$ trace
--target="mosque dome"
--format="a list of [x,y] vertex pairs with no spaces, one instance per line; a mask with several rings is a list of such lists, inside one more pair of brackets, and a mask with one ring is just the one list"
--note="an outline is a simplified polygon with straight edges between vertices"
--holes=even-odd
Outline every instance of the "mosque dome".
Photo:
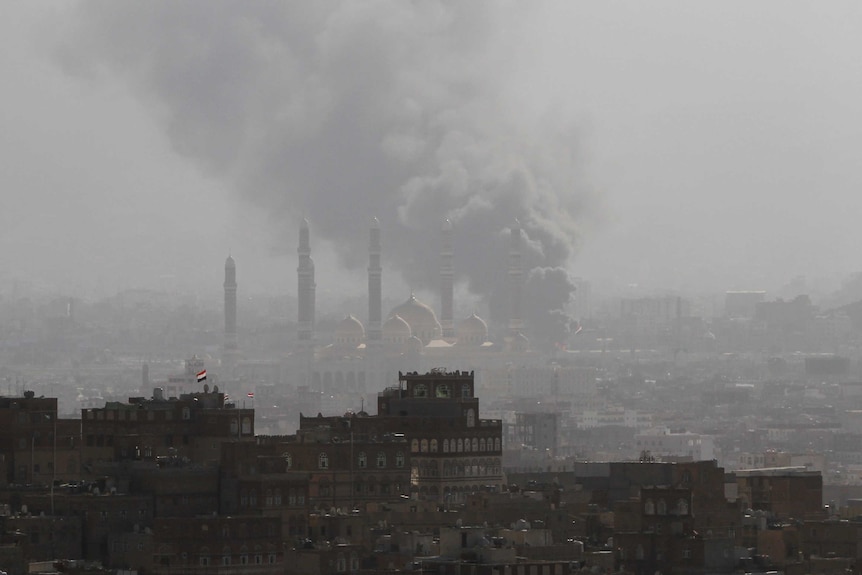
[[432,340],[441,338],[442,332],[442,328],[434,312],[430,307],[416,299],[413,293],[407,301],[393,309],[390,315],[396,315],[401,317],[409,326],[413,335],[421,340],[423,345],[427,345]]
[[403,343],[412,336],[411,326],[401,317],[398,314],[390,316],[383,325],[382,329],[383,333],[383,339],[385,343]]
[[474,313],[471,316],[463,320],[458,324],[457,333],[457,341],[459,344],[480,345],[486,341],[488,337],[488,328],[486,322]]
[[361,322],[352,315],[348,315],[337,326],[335,332],[335,345],[342,345],[358,346],[363,343],[365,335],[365,331]]

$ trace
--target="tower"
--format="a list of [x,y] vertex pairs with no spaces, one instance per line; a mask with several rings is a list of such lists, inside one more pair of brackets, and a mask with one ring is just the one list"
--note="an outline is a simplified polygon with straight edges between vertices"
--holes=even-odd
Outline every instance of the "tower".
[[313,341],[315,324],[315,293],[316,287],[314,275],[314,265],[311,255],[308,221],[303,219],[300,226],[299,237],[297,274],[298,278],[298,311],[297,315],[298,321],[298,338],[301,343]]
[[442,338],[449,340],[454,339],[455,335],[453,316],[453,281],[454,277],[453,264],[453,249],[452,226],[450,221],[446,219],[443,224],[442,231],[442,243],[440,259],[441,303],[441,316]]
[[370,229],[369,244],[368,289],[368,319],[367,340],[372,344],[382,343],[382,280],[380,226],[378,219],[374,218]]
[[509,330],[510,334],[515,335],[523,330],[522,311],[522,283],[523,279],[522,258],[522,250],[521,227],[519,221],[516,219],[511,229],[510,241],[508,274],[510,298]]
[[236,268],[234,259],[229,255],[226,260],[225,265],[224,286],[224,350],[227,354],[236,351],[238,345],[237,338],[236,322],[237,314],[237,295]]

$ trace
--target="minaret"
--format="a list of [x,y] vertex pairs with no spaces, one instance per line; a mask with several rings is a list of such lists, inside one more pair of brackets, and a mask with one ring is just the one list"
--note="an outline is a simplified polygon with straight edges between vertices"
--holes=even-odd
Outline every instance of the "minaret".
[[442,245],[440,259],[441,303],[441,316],[442,338],[448,340],[453,339],[455,335],[453,316],[453,279],[454,275],[453,266],[453,249],[452,226],[450,221],[446,219],[443,224],[442,231]]
[[308,221],[303,219],[300,226],[299,238],[297,275],[298,279],[298,338],[300,342],[310,342],[314,340],[315,317],[315,293],[316,287],[314,273],[314,264],[311,256]]
[[370,344],[382,343],[382,280],[380,226],[378,219],[374,218],[370,229],[369,244],[368,289],[368,315],[367,338]]
[[236,322],[237,314],[237,296],[236,267],[234,259],[229,255],[226,260],[225,265],[224,286],[224,351],[228,354],[235,351],[238,347],[237,338]]
[[522,248],[521,227],[519,221],[516,219],[511,229],[508,272],[510,299],[509,332],[513,335],[523,331],[522,310],[521,304],[523,275],[522,262]]

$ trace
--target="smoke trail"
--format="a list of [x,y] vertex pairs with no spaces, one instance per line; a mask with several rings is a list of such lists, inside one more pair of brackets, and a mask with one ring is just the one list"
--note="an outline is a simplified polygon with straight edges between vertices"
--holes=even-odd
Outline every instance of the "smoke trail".
[[[289,226],[304,214],[313,222],[314,232],[337,243],[346,262],[364,267],[367,225],[377,215],[384,229],[386,259],[414,285],[436,287],[440,225],[444,218],[452,220],[456,237],[456,273],[476,295],[491,296],[505,267],[505,231],[516,216],[523,224],[530,267],[561,268],[571,259],[578,234],[575,220],[585,203],[575,139],[567,121],[550,110],[538,126],[519,110],[523,79],[507,68],[530,41],[519,27],[529,7],[495,2],[457,2],[385,0],[361,2],[322,1],[281,3],[224,1],[120,3],[108,0],[83,1],[71,16],[72,26],[59,53],[66,68],[74,73],[121,76],[150,104],[177,151],[208,172],[229,182],[242,196],[272,214],[281,225],[277,241],[291,246],[297,231]],[[552,277],[557,287],[536,292],[553,296],[544,309],[561,310],[574,289],[565,272],[531,274],[528,288]]]

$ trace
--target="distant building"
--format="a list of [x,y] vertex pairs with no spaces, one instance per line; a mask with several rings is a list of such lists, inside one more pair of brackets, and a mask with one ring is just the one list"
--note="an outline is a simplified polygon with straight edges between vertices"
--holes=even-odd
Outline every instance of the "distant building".
[[635,445],[638,451],[648,451],[653,455],[677,457],[687,457],[694,461],[707,461],[715,459],[714,440],[712,436],[686,432],[673,432],[669,429],[660,427],[642,431],[635,435]]
[[729,318],[747,318],[749,319],[754,317],[757,305],[765,300],[766,292],[764,291],[754,290],[756,291],[727,291],[725,294],[725,311],[724,315]]

